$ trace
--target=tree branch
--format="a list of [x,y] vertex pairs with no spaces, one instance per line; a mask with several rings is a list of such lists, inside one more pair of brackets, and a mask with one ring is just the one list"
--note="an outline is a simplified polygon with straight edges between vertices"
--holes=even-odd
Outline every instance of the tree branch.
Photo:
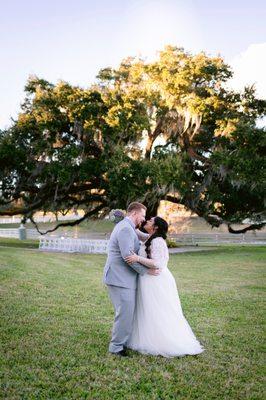
[[85,213],[83,217],[77,220],[70,222],[63,222],[56,225],[55,227],[44,232],[41,232],[39,229],[38,225],[34,220],[32,215],[29,219],[33,224],[38,232],[39,233],[42,235],[56,231],[58,228],[63,227],[70,226],[74,226],[79,224],[86,219],[91,216],[96,214],[100,211],[105,207],[106,207],[106,204],[102,204],[100,205],[92,210],[91,210],[86,213]]
[[181,197],[178,198],[174,196],[170,195],[166,195],[165,198],[165,200],[176,204],[181,204]]
[[148,159],[150,158],[151,154],[152,147],[155,140],[161,133],[163,124],[163,120],[164,119],[160,118],[156,125],[156,126],[153,132],[149,132],[148,135],[148,139],[145,151],[145,158]]
[[230,223],[228,223],[228,230],[230,233],[237,234],[243,234],[247,232],[247,231],[260,230],[266,225],[266,224],[264,221],[263,223],[253,224],[249,225],[249,226],[242,229],[238,229],[238,230],[233,229]]

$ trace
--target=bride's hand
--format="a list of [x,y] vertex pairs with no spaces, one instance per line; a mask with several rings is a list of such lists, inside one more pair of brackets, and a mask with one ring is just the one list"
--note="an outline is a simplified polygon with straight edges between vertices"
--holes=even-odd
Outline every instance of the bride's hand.
[[139,258],[139,256],[133,252],[132,251],[132,255],[125,257],[125,261],[130,264],[138,262]]
[[160,269],[149,269],[147,273],[150,275],[156,276],[160,275],[160,274],[162,270]]

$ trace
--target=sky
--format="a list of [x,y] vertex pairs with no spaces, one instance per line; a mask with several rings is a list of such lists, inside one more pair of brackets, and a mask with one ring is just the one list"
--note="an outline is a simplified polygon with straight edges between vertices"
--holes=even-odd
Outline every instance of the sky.
[[163,49],[165,45],[170,44],[182,47],[194,54],[204,50],[209,56],[221,55],[234,69],[234,78],[230,83],[233,88],[240,90],[246,84],[256,84],[258,96],[266,99],[266,1],[258,0],[146,0],[45,0],[0,0],[1,11],[0,38],[1,59],[0,68],[0,129],[6,129],[11,123],[11,117],[16,118],[24,97],[23,90],[29,76],[36,75],[53,83],[63,80],[75,85],[86,87],[93,83],[99,70],[108,66],[115,67],[127,56],[142,56],[148,60],[156,57],[157,52]]

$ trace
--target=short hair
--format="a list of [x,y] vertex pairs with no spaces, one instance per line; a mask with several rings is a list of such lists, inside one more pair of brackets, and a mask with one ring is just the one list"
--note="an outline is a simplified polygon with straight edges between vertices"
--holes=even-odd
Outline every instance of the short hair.
[[137,202],[132,202],[132,204],[131,202],[127,208],[127,213],[130,213],[134,211],[141,211],[139,210],[144,209],[146,212],[147,208],[141,203]]

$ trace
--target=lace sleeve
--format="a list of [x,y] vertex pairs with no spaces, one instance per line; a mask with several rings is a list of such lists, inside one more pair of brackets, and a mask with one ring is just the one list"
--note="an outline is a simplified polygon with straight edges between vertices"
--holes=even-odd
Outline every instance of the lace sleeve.
[[136,229],[136,233],[138,237],[139,240],[143,242],[144,242],[148,239],[150,235],[141,231],[138,229]]
[[168,262],[169,258],[169,254],[166,242],[163,238],[157,238],[153,240],[152,239],[151,248],[151,257],[154,261],[155,266],[158,268],[162,269],[167,267]]

